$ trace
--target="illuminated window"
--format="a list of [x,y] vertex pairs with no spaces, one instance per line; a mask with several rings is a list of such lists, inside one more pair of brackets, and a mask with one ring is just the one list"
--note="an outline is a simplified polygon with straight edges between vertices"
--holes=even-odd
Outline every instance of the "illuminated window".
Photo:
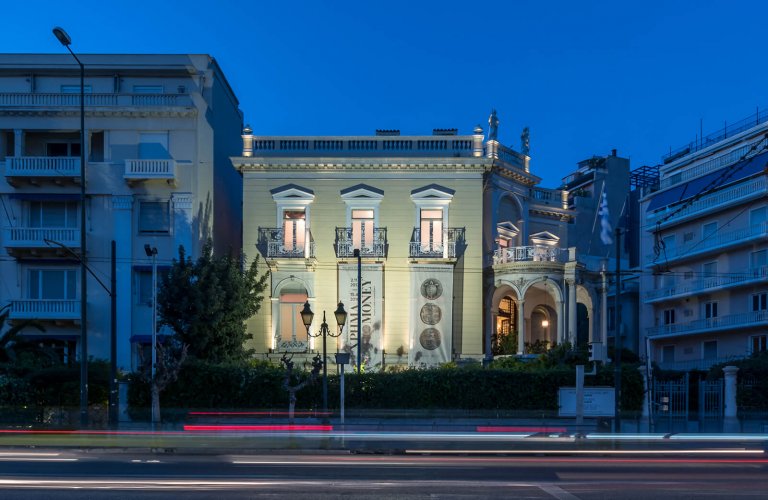
[[351,214],[353,249],[372,248],[374,239],[374,210],[370,209],[354,209]]
[[285,249],[291,251],[304,249],[306,238],[306,214],[304,210],[287,210],[283,212],[283,245]]
[[420,243],[423,251],[436,251],[442,249],[443,245],[443,211],[440,209],[420,209]]

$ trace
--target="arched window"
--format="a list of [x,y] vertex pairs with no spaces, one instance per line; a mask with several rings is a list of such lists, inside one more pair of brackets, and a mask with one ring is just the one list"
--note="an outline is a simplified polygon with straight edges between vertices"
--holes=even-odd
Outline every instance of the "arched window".
[[298,284],[283,287],[280,293],[278,326],[280,350],[305,350],[309,348],[307,333],[306,329],[302,322],[300,315],[303,305],[308,300],[308,295],[304,287]]

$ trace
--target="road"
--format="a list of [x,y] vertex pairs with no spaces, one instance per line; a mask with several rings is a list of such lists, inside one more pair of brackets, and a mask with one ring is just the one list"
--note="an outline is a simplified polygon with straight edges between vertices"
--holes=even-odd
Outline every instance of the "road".
[[42,449],[6,449],[0,450],[0,495],[3,499],[124,498],[151,499],[184,497],[189,500],[208,498],[356,498],[369,499],[472,498],[603,499],[763,498],[768,488],[768,459],[763,452],[722,448],[716,452],[699,449],[688,452],[660,453],[564,452],[499,454],[488,452],[474,454],[439,451],[428,454],[418,451],[390,455],[367,453],[318,452],[295,454],[193,454],[149,453],[137,451]]

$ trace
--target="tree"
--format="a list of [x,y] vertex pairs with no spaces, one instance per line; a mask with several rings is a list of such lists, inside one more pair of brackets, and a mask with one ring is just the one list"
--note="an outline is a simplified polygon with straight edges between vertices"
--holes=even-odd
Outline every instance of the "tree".
[[160,410],[160,394],[166,389],[168,385],[177,380],[182,366],[187,357],[188,351],[188,346],[175,341],[171,341],[164,344],[158,341],[156,345],[156,358],[155,375],[153,380],[152,375],[151,364],[142,359],[142,368],[141,375],[150,385],[152,414],[154,418],[153,423],[161,423]]
[[[11,325],[7,322],[10,314],[10,304],[0,307],[0,361],[5,361],[7,360],[14,361],[16,356],[13,347],[17,341],[20,334],[26,327],[32,327],[42,332],[46,331],[44,327],[34,320],[25,320]],[[6,324],[8,327],[6,330]]]
[[312,371],[301,381],[297,381],[296,385],[290,385],[293,378],[294,363],[292,360],[292,354],[289,359],[286,355],[282,355],[281,362],[285,370],[282,386],[289,394],[289,423],[294,424],[294,417],[295,405],[297,400],[296,393],[307,385],[315,382],[323,365],[320,354],[317,354],[312,361]]
[[252,353],[245,349],[245,341],[252,337],[246,331],[245,321],[259,311],[270,273],[259,274],[258,257],[245,269],[239,260],[231,255],[213,256],[213,247],[210,238],[203,247],[201,256],[194,262],[187,256],[183,247],[179,247],[179,258],[174,260],[169,272],[163,276],[158,295],[158,324],[170,327],[179,341],[188,347],[189,355],[208,362],[243,361]]

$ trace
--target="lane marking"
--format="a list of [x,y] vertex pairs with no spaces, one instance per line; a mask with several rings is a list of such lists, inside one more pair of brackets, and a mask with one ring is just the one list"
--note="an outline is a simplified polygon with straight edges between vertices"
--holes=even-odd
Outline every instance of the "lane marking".
[[579,497],[572,494],[553,484],[541,484],[537,486],[543,491],[555,498],[559,500],[579,500]]

